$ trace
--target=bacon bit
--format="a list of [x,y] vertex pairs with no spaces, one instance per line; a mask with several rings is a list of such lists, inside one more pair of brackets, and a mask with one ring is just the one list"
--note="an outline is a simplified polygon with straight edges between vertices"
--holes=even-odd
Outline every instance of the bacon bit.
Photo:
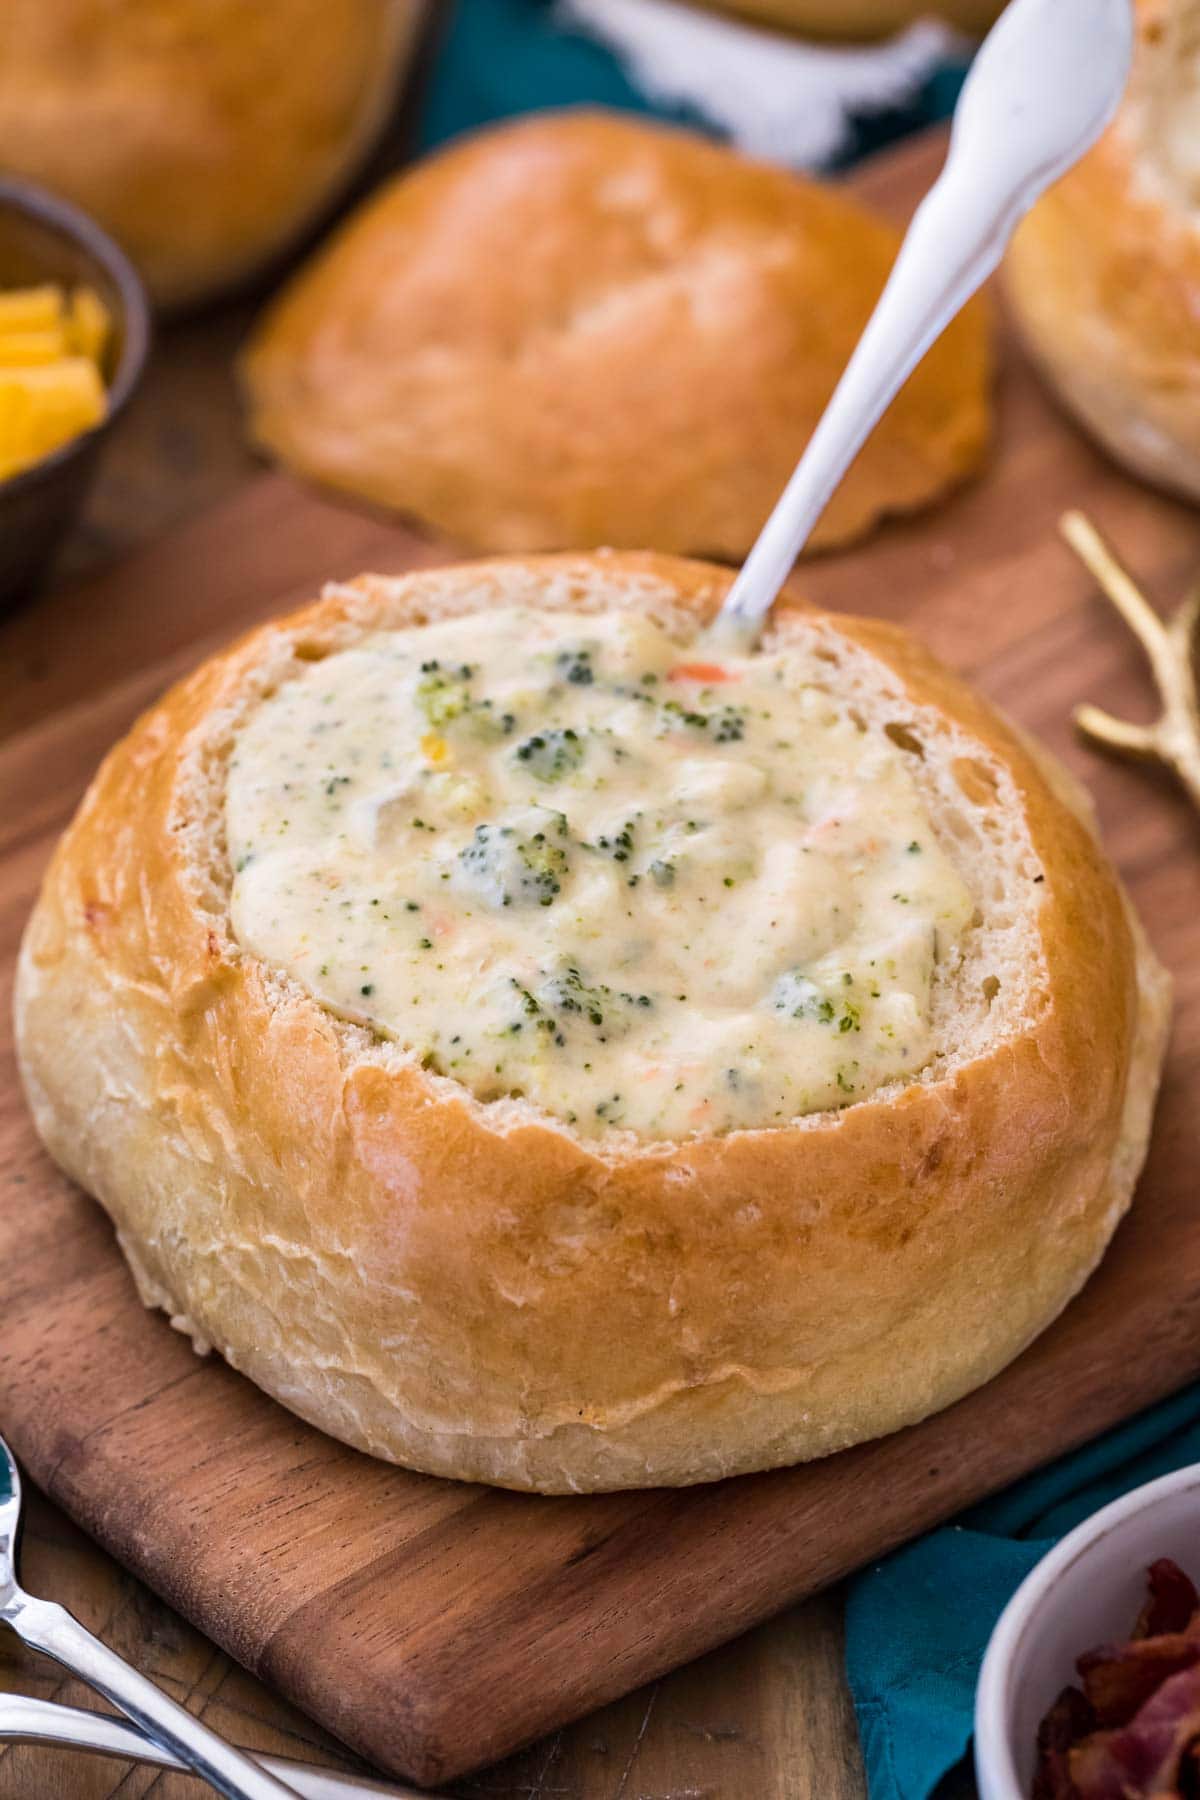
[[434,937],[443,938],[452,935],[456,929],[454,920],[448,915],[433,915],[426,920],[427,927]]
[[1148,1596],[1131,1635],[1136,1640],[1185,1631],[1200,1606],[1200,1595],[1192,1581],[1170,1558],[1156,1560],[1148,1572]]
[[697,662],[690,662],[676,665],[668,671],[667,680],[685,680],[711,684],[736,681],[740,679],[739,675],[715,663]]
[[1073,1800],[1074,1792],[1070,1774],[1069,1759],[1071,1748],[1095,1729],[1095,1720],[1091,1708],[1079,1688],[1065,1688],[1039,1726],[1037,1741],[1038,1764],[1031,1800]]
[[84,902],[83,912],[85,923],[90,928],[97,928],[107,917],[110,909],[103,903],[94,899],[90,899]]
[[212,957],[218,957],[220,954],[220,942],[217,933],[211,929],[207,933],[207,946],[208,954]]
[[1200,1790],[1200,1597],[1188,1576],[1167,1558],[1150,1568],[1148,1597],[1129,1640],[1082,1654],[1076,1664],[1084,1689],[1065,1689],[1039,1728],[1034,1800],[1182,1800],[1191,1800]]
[[1186,1774],[1194,1773],[1196,1740],[1200,1733],[1200,1669],[1188,1669],[1168,1679],[1122,1730],[1096,1733],[1069,1752],[1070,1777],[1081,1800],[1177,1800]]
[[1106,1728],[1125,1724],[1168,1678],[1200,1662],[1200,1638],[1187,1634],[1165,1634],[1159,1637],[1106,1646],[1079,1658],[1077,1664],[1084,1691],[1096,1715],[1097,1725]]

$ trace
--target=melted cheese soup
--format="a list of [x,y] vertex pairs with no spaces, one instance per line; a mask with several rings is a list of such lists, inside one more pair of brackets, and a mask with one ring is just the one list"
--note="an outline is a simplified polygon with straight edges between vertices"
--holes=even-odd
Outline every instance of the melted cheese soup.
[[880,730],[862,727],[819,685],[822,665],[801,649],[712,660],[633,614],[587,615],[507,609],[374,636],[305,669],[262,703],[237,739],[226,797],[234,932],[242,945],[350,1019],[366,1023],[485,1100],[518,1094],[587,1134],[618,1126],[655,1139],[773,1125],[851,1101],[919,1070],[932,1054],[931,989],[937,963],[952,956],[974,913],[972,897],[936,840],[904,756]]

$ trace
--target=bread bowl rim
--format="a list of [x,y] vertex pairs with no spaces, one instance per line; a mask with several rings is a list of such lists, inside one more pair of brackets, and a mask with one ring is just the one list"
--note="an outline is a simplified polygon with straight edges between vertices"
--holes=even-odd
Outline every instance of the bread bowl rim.
[[[36,1041],[41,1033],[35,1016],[46,995],[36,970],[48,922],[46,909],[56,910],[57,900],[42,899],[42,925],[27,933],[17,1003],[24,1070],[44,1134],[65,1164],[97,1192],[113,1213],[148,1300],[165,1305],[197,1337],[217,1343],[227,1356],[305,1416],[362,1446],[436,1472],[552,1490],[698,1480],[821,1453],[907,1422],[947,1402],[1009,1360],[1058,1311],[1093,1267],[1126,1203],[1145,1145],[1150,1095],[1161,1059],[1164,1006],[1153,999],[1158,981],[1152,961],[1143,965],[1145,994],[1140,1002],[1135,993],[1135,948],[1121,898],[1088,833],[1067,805],[1055,798],[1032,756],[994,713],[936,665],[901,632],[877,622],[836,620],[833,626],[842,633],[865,636],[873,654],[900,666],[902,686],[931,681],[943,705],[948,697],[976,735],[993,734],[1035,798],[1037,807],[1069,844],[1070,856],[1097,889],[1098,912],[1104,914],[1118,944],[1125,932],[1122,1016],[1117,1020],[1116,1045],[1120,1052],[1123,1030],[1126,1058],[1134,1056],[1135,1014],[1140,1006],[1147,1045],[1142,1090],[1136,1097],[1127,1078],[1115,1084],[1100,1071],[1091,1086],[1108,1094],[1101,1112],[1104,1138],[1101,1174],[1076,1125],[1072,1154],[1091,1170],[1090,1216],[1083,1242],[1072,1246],[1054,1282],[1036,1284],[1039,1292],[1029,1304],[1016,1304],[1013,1328],[1002,1332],[999,1340],[979,1331],[945,1363],[942,1346],[932,1347],[931,1366],[908,1394],[885,1396],[887,1369],[874,1367],[875,1398],[844,1394],[846,1417],[809,1420],[806,1415],[782,1429],[780,1396],[798,1386],[795,1369],[786,1374],[778,1363],[758,1369],[726,1358],[723,1364],[710,1344],[707,1365],[704,1350],[693,1351],[691,1373],[682,1375],[674,1365],[660,1392],[645,1392],[630,1406],[611,1397],[597,1404],[582,1425],[568,1421],[562,1410],[556,1420],[520,1418],[510,1409],[508,1433],[486,1429],[487,1405],[466,1425],[460,1396],[457,1429],[431,1431],[398,1418],[395,1400],[383,1402],[384,1428],[376,1417],[364,1422],[342,1393],[306,1391],[296,1373],[295,1358],[281,1360],[279,1342],[271,1359],[260,1342],[233,1341],[242,1334],[222,1328],[220,1295],[213,1311],[211,1290],[187,1292],[196,1268],[181,1279],[150,1223],[130,1216],[129,1195],[120,1196],[104,1178],[105,1151],[79,1139],[57,1114],[63,1097],[50,1091],[56,1079]],[[640,1146],[621,1162],[604,1161],[608,1181],[630,1176],[630,1204],[649,1202],[648,1180],[657,1183],[654,1204],[661,1207],[670,1184],[662,1179],[664,1167],[675,1164],[681,1179],[705,1206],[705,1229],[729,1230],[714,1205],[715,1188],[741,1195],[753,1188],[785,1212],[794,1205],[795,1167],[783,1172],[770,1166],[780,1147],[831,1136],[850,1140],[839,1158],[844,1178],[846,1158],[863,1155],[862,1131],[865,1114],[883,1126],[871,1155],[898,1132],[928,1149],[929,1132],[913,1131],[914,1091],[908,1086],[893,1100],[865,1099],[826,1119],[813,1114],[802,1133],[787,1127],[733,1133],[721,1138],[688,1140],[676,1146]],[[108,767],[108,780],[120,780],[120,762],[147,750],[146,734],[156,735],[155,758],[161,758],[168,713],[191,707],[198,718],[211,714],[215,695],[204,688],[231,671],[235,679],[252,664],[252,646],[268,644],[288,632],[311,635],[315,615],[330,627],[362,616],[380,603],[381,582],[371,579],[330,590],[324,602],[260,631],[208,664],[145,718]],[[681,585],[699,611],[716,603],[731,577],[728,571],[669,558],[602,554],[510,559],[409,576],[401,585],[418,602],[423,584],[458,580],[482,590],[508,569],[572,571],[577,581],[621,574]],[[506,1133],[484,1130],[494,1149],[511,1139],[504,1154],[517,1150],[507,1174],[542,1190],[533,1207],[560,1205],[564,1193],[579,1185],[582,1166],[604,1162],[559,1128],[548,1132],[542,1122],[515,1121]],[[200,962],[184,971],[189,989],[199,980],[214,1009],[224,1004],[212,995],[228,978],[205,964],[215,954],[204,926],[205,944],[196,946]],[[46,893],[65,898],[78,876],[69,850],[59,853]],[[961,1071],[937,1085],[933,1111],[954,1110],[953,1088],[961,1085]],[[1141,1113],[1132,1130],[1133,1142],[1122,1151],[1119,1117],[1129,1104]],[[388,1114],[402,1080],[388,1076],[389,1096],[358,1094]],[[83,811],[81,831],[87,832],[89,808],[103,810],[103,777]],[[712,1258],[699,1236],[688,1248],[695,1251],[697,1279]],[[430,1173],[445,1174],[445,1120],[440,1148],[431,1157]],[[455,1156],[470,1146],[458,1138],[465,1121],[456,1116],[452,1122]],[[754,1404],[728,1405],[733,1388],[753,1394]],[[999,1154],[1021,1162],[1021,1146],[1001,1144]],[[991,1119],[990,1154],[997,1155],[997,1121]],[[429,1110],[428,1093],[417,1096],[417,1113]],[[1061,1209],[1073,1197],[1050,1194]],[[755,1166],[766,1143],[767,1166]],[[718,1340],[723,1322],[710,1320]],[[263,1296],[259,1294],[257,1318],[261,1326]],[[67,948],[68,960],[80,947],[73,942]],[[660,1413],[657,1430],[645,1422]],[[717,1405],[705,1406],[718,1387]],[[749,1442],[738,1423],[749,1423]],[[553,1253],[553,1245],[547,1237],[542,1250]],[[938,1185],[936,1165],[928,1179]],[[317,1390],[322,1383],[310,1368]],[[529,1160],[535,1151],[542,1164]],[[467,1110],[456,1100],[459,1115]]]

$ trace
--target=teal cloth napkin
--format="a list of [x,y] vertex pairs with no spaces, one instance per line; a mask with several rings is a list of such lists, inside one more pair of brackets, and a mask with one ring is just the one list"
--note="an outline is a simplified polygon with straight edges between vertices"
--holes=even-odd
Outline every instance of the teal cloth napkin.
[[[562,25],[554,15],[552,0],[454,0],[428,80],[418,122],[418,146],[422,152],[481,124],[533,111],[579,104],[604,106],[663,117],[709,129],[700,115],[653,106],[630,80],[614,53],[582,32]],[[911,106],[877,114],[859,121],[848,161],[872,151],[913,130],[947,117],[952,112],[967,65],[952,61],[936,71]]]
[[964,1756],[970,1742],[976,1678],[990,1634],[1007,1601],[1028,1572],[1060,1537],[1108,1502],[1135,1487],[1188,1464],[1200,1462],[1200,1386],[1195,1386],[964,1514],[859,1575],[848,1591],[846,1661],[867,1769],[871,1800],[927,1800],[945,1774]]
[[455,0],[431,71],[420,120],[419,145],[423,151],[485,123],[548,108],[587,104],[646,114],[654,110],[627,77],[614,54],[581,32],[560,29],[553,21],[547,0]]

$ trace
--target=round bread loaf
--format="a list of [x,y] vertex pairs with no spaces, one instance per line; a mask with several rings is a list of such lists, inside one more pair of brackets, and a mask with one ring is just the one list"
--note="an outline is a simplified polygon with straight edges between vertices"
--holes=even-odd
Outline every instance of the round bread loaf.
[[1008,296],[1033,355],[1068,406],[1111,453],[1141,477],[1170,490],[1200,498],[1200,231],[1197,201],[1200,155],[1196,118],[1200,95],[1200,12],[1191,0],[1139,0],[1137,49],[1131,82],[1117,119],[1095,148],[1037,204],[1014,238],[1004,266]]
[[1000,12],[1004,0],[913,0],[711,0],[712,5],[800,34],[848,40],[885,37],[923,18],[938,17],[966,32],[982,36]]
[[[603,626],[680,648],[669,681],[719,682],[690,639],[729,587],[724,570],[658,556],[612,554],[505,561],[351,583],[218,655],[151,709],[106,760],[55,855],[23,942],[15,1001],[21,1070],[38,1128],[54,1157],[109,1210],[144,1299],[308,1420],[370,1453],[442,1475],[552,1492],[691,1483],[819,1456],[920,1419],[993,1376],[1057,1315],[1096,1265],[1129,1201],[1145,1151],[1169,1014],[1168,987],[1098,847],[1073,784],[897,627],[781,603],[762,654],[789,701],[774,720],[723,701],[715,741],[699,710],[662,699],[668,680],[622,679],[611,690],[677,763],[743,769],[773,751],[779,799],[800,783],[789,851],[836,840],[871,796],[814,797],[807,754],[790,757],[789,706],[871,768],[870,792],[906,792],[928,822],[923,842],[851,841],[845,866],[851,910],[862,910],[871,874],[906,867],[942,862],[942,888],[967,893],[949,947],[929,944],[930,1038],[918,1066],[850,1099],[777,1122],[713,1130],[700,1118],[670,1139],[596,1117],[573,1122],[552,1087],[536,1101],[443,1066],[400,1028],[374,1029],[365,1000],[335,1009],[319,997],[339,928],[270,962],[238,938],[235,793],[343,822],[363,766],[337,752],[347,692],[367,704],[385,668],[408,669],[433,631],[470,636],[516,606],[527,630],[579,628],[582,648],[529,662],[559,670],[549,699],[594,704],[606,679],[586,641]],[[528,745],[488,708],[447,702],[480,672],[422,656],[417,696],[439,719],[420,752],[435,767],[456,730],[524,768]],[[856,1013],[791,975],[787,1014],[815,1040],[858,1047]],[[277,796],[258,726],[289,731],[307,715],[299,755]],[[433,874],[412,858],[393,869],[394,934],[410,928],[407,894]],[[618,961],[623,901],[614,902],[592,945],[601,970]],[[618,850],[605,865],[622,895],[661,878]],[[348,842],[331,823],[321,879],[338,899]],[[401,782],[402,826],[428,830],[435,804]],[[448,926],[425,904],[414,942],[440,958]],[[566,985],[560,988],[562,1035],[591,1030]],[[481,1011],[486,987],[479,971],[446,1000]],[[874,1005],[890,1006],[894,967],[872,959]],[[579,896],[538,893],[547,930]],[[680,1023],[699,1043],[713,1022],[696,1003]],[[603,750],[616,767],[638,744],[632,727]],[[712,782],[685,829],[703,835]],[[375,748],[388,766],[404,749],[396,733]],[[448,791],[424,771],[411,777],[425,796]],[[478,828],[455,865],[478,865]],[[603,839],[577,848],[599,867]],[[754,812],[735,796],[734,828]]]
[[6,0],[0,76],[0,162],[6,173],[44,183],[75,201],[115,235],[138,264],[157,303],[170,307],[194,304],[249,277],[303,232],[353,175],[386,123],[421,17],[420,0],[164,0],[114,6],[107,0]]
[[[246,351],[242,371],[252,437],[303,475],[408,514],[472,549],[509,552],[598,546],[645,547],[739,559],[748,551],[825,407],[885,282],[900,236],[842,192],[743,158],[693,135],[605,114],[572,112],[524,120],[468,139],[399,178],[371,197],[270,308]],[[881,517],[926,505],[978,468],[989,437],[987,312],[973,303],[936,345],[888,413],[833,498],[811,541],[818,548],[862,537]]]

